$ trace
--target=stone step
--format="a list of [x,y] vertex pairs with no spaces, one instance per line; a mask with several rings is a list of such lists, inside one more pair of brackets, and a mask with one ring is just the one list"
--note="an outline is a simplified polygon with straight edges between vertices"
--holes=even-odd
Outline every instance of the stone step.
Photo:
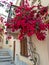
[[0,62],[1,62],[5,61],[3,62],[8,61],[12,61],[12,59],[8,51],[6,51],[0,50]]
[[13,64],[10,62],[0,62],[0,65],[15,65],[13,62]]

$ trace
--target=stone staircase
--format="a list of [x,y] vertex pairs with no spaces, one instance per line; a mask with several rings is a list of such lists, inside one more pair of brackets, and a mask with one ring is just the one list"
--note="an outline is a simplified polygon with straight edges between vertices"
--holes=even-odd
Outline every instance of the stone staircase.
[[[12,58],[10,54],[9,55],[10,51],[9,51],[6,49],[1,49],[0,52],[0,65],[33,65],[33,63],[28,59],[22,56],[17,55],[19,56],[16,55],[15,60],[16,61],[12,61]],[[13,53],[11,53],[11,54],[12,54]]]
[[12,61],[12,59],[8,51],[1,49],[0,52],[0,62]]
[[6,49],[0,49],[0,65],[14,65],[16,64],[12,63],[12,58],[9,53],[11,51],[7,52],[9,51]]

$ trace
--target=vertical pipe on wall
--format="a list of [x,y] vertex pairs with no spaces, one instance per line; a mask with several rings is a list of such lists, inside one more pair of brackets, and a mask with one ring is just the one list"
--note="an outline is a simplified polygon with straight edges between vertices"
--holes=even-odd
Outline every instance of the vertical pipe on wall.
[[15,61],[15,45],[16,41],[14,39],[13,46],[13,61]]

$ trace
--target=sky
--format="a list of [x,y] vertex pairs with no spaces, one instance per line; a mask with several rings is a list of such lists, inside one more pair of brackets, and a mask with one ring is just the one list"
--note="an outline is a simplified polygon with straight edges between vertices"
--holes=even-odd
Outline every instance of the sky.
[[[7,5],[4,4],[4,7],[2,7],[0,6],[0,15],[2,15],[2,16],[5,15],[6,17],[8,17],[8,13],[5,12],[6,9],[7,9]],[[14,5],[16,3],[16,0],[0,0],[0,3],[1,3],[1,1],[6,1],[8,4],[9,2],[13,2]],[[4,14],[2,15],[2,14]]]

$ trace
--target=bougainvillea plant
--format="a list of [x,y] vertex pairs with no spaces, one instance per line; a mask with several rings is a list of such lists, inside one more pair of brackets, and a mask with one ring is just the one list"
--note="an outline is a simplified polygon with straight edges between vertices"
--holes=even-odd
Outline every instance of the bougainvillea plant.
[[27,4],[25,5],[23,4],[22,6],[16,7],[14,13],[15,11],[15,17],[10,20],[10,23],[9,20],[6,24],[7,28],[8,29],[13,32],[14,32],[20,29],[19,33],[20,32],[19,38],[20,40],[24,38],[25,36],[29,36],[29,37],[35,34],[39,41],[40,40],[44,40],[46,38],[46,34],[45,30],[46,32],[48,27],[49,29],[49,25],[45,23],[44,22],[44,18],[46,18],[48,14],[48,6],[45,7],[40,4],[39,4],[36,6],[31,6],[31,8],[28,4],[27,6],[28,3],[27,0],[26,1]]

